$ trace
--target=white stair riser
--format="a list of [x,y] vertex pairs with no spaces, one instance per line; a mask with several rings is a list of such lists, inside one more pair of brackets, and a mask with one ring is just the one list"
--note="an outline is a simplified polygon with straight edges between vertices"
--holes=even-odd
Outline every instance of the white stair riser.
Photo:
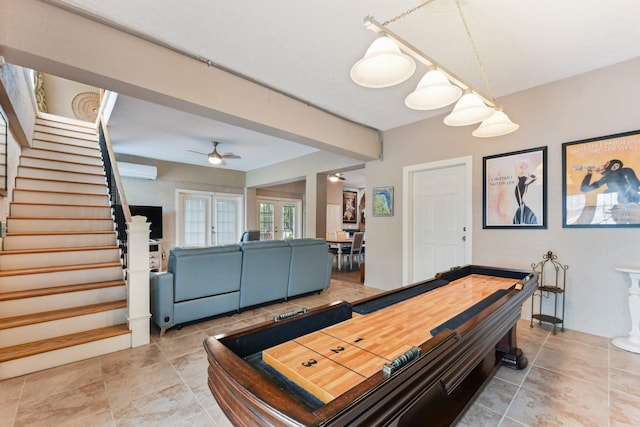
[[33,148],[53,151],[65,153],[72,154],[82,155],[92,157],[100,157],[100,152],[97,148],[97,143],[95,148],[80,147],[73,145],[69,145],[64,143],[52,142],[35,139],[33,141]]
[[7,218],[7,230],[12,233],[19,233],[30,232],[34,233],[41,232],[61,232],[68,231],[72,232],[101,231],[110,231],[114,230],[114,224],[112,219],[35,219]]
[[90,135],[85,133],[81,133],[68,130],[54,129],[36,125],[34,135],[34,139],[56,142],[60,142],[65,144],[81,146],[95,149],[98,145],[98,138],[96,134]]
[[60,121],[60,116],[51,115],[46,113],[39,113],[39,117],[36,120],[36,125],[47,127],[53,131],[58,130],[72,130],[78,132],[90,134],[91,133],[96,134],[96,129],[95,125],[96,124],[69,118],[64,118],[64,121]]
[[112,217],[111,208],[108,206],[65,206],[30,204],[23,204],[11,203],[11,216],[41,218],[45,217],[82,218],[93,217]]
[[107,194],[107,189],[106,184],[100,185],[69,182],[58,182],[35,179],[16,177],[16,188],[44,191],[51,191],[79,193],[96,194]]
[[79,332],[94,329],[122,324],[127,322],[126,313],[126,308],[112,310],[80,316],[68,318],[47,322],[7,329],[0,330],[0,347],[11,346]]
[[2,317],[11,317],[25,315],[47,311],[56,310],[80,306],[105,302],[121,300],[126,298],[126,290],[124,285],[111,287],[77,292],[73,292],[7,301],[0,301],[0,313],[2,313]]
[[38,289],[52,287],[115,280],[123,280],[123,270],[121,266],[117,267],[92,268],[82,269],[67,271],[59,271],[43,273],[10,276],[4,277],[0,276],[0,292],[9,292],[33,289]]
[[0,251],[0,270],[10,270],[34,268],[63,266],[112,262],[119,262],[120,258],[120,251],[116,248],[111,249],[91,250],[36,253],[4,254]]
[[109,196],[106,194],[89,194],[67,193],[57,193],[38,191],[23,191],[19,189],[15,189],[13,194],[14,196],[14,202],[33,203],[67,204],[98,205],[109,205]]
[[20,160],[20,166],[29,167],[44,168],[62,171],[93,174],[97,175],[101,174],[104,175],[104,170],[102,165],[91,165],[63,162],[65,161],[50,160],[39,158],[34,158],[22,156]]
[[131,334],[124,334],[105,339],[40,354],[10,361],[0,363],[0,380],[8,379],[35,372],[102,355],[126,349],[131,348]]
[[37,249],[52,248],[64,248],[94,246],[113,246],[117,244],[115,232],[108,234],[83,234],[75,235],[71,234],[65,235],[31,235],[17,236],[7,235],[2,242],[5,250]]
[[104,174],[99,175],[71,172],[47,169],[43,169],[21,166],[18,169],[17,177],[28,178],[34,178],[46,180],[69,181],[80,183],[101,184],[106,185],[106,179]]
[[56,151],[38,150],[29,148],[24,151],[25,154],[31,157],[59,161],[102,166],[103,164],[101,157],[80,155],[67,153]]

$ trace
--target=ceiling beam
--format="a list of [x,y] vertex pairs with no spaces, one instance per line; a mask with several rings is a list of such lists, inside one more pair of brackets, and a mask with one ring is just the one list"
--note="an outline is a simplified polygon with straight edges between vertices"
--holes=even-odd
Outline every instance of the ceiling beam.
[[113,91],[144,100],[324,150],[366,161],[380,158],[380,133],[376,130],[340,117],[300,100],[197,59],[170,46],[121,28],[104,20],[52,5],[55,1],[23,0],[3,0],[3,11],[0,15],[0,53],[10,63]]

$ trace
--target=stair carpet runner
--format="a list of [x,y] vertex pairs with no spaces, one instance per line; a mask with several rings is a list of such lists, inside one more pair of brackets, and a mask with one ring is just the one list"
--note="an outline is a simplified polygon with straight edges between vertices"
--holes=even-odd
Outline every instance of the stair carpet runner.
[[7,233],[0,252],[0,380],[128,348],[131,341],[126,319],[126,292],[123,272],[96,131],[91,124],[48,115],[37,119],[32,147],[22,151],[7,223]]

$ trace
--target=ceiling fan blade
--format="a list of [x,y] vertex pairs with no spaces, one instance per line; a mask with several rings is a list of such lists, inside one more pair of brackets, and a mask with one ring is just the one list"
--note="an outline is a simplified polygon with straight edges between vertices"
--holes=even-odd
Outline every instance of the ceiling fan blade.
[[241,157],[241,156],[229,153],[230,154],[225,154],[221,155],[222,158],[227,159],[240,159]]
[[208,153],[205,153],[197,151],[191,150],[186,150],[189,152],[196,153],[194,154],[208,155]]

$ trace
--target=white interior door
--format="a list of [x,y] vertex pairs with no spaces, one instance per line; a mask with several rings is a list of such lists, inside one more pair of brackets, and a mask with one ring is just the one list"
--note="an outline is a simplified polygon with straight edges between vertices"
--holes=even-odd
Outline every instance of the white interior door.
[[408,175],[408,187],[409,210],[407,240],[408,274],[405,278],[405,284],[432,278],[435,274],[455,266],[461,266],[470,263],[470,228],[471,220],[470,211],[471,205],[469,177],[471,166],[460,162],[443,167],[424,165],[411,171]]

